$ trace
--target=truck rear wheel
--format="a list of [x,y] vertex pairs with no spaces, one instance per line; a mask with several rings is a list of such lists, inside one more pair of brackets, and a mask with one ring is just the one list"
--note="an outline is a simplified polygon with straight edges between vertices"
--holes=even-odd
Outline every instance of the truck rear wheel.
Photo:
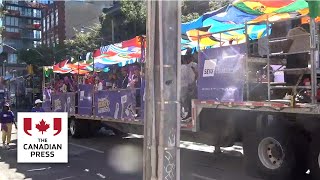
[[[290,132],[288,127],[282,127],[278,124],[275,126],[271,126],[267,128],[262,132],[258,135],[255,141],[243,141],[246,143],[251,143],[249,144],[244,144],[245,159],[246,165],[254,166],[254,163],[256,168],[246,167],[247,172],[249,169],[257,171],[256,174],[261,177],[267,177],[273,179],[281,180],[292,179],[289,177],[294,176],[297,163],[293,146],[293,140]],[[253,172],[249,172],[249,174],[253,174]]]
[[70,121],[69,128],[71,136],[75,138],[78,138],[86,136],[88,133],[88,128],[89,130],[88,126],[86,126],[85,122],[82,120],[78,120],[74,118],[73,117]]
[[309,156],[310,167],[311,175],[313,180],[319,180],[320,178],[320,133],[316,132],[318,133],[312,137],[312,140],[310,146],[310,158]]

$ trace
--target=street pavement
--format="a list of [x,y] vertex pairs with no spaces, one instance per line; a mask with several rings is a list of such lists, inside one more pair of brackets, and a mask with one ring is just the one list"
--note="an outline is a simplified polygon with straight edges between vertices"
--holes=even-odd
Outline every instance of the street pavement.
[[[128,138],[124,138],[108,135],[108,133],[103,132],[95,137],[84,139],[77,139],[69,138],[69,164],[16,164],[16,136],[14,131],[13,142],[10,150],[0,149],[0,180],[19,180],[23,179],[42,180],[63,180],[67,179],[88,180],[99,180],[103,179],[112,180],[142,180],[142,147],[143,141],[141,137],[134,135]],[[181,180],[257,180],[244,175],[242,167],[242,150],[241,146],[236,146],[224,149],[222,154],[213,154],[214,147],[190,142],[181,142]]]

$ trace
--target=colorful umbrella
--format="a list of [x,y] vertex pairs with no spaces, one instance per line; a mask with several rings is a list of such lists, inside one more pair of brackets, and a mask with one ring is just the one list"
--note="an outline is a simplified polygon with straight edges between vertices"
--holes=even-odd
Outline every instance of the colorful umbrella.
[[285,13],[294,12],[308,7],[308,3],[304,0],[238,0],[233,2],[233,5],[240,10],[249,14],[258,15],[273,13]]

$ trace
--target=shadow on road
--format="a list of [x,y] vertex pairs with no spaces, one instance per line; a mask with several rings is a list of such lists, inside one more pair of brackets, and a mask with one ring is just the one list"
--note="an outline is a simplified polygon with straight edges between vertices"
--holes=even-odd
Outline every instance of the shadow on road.
[[[31,178],[34,180],[61,180],[66,179],[89,180],[93,179],[128,180],[142,180],[143,141],[142,137],[137,135],[131,135],[128,137],[119,137],[106,132],[101,132],[90,138],[76,139],[69,137],[69,163],[65,164],[17,164],[16,149],[16,140],[12,142],[11,150],[6,150],[0,149],[0,167],[1,177],[15,177],[13,179],[18,179]],[[242,146],[237,146],[226,148],[222,148],[222,153],[218,154],[213,154],[214,147],[198,143],[182,141],[181,156],[181,180],[258,180],[260,179],[251,178],[245,175],[243,169],[243,165]],[[303,180],[309,180],[305,176]],[[3,172],[7,173],[5,176]]]

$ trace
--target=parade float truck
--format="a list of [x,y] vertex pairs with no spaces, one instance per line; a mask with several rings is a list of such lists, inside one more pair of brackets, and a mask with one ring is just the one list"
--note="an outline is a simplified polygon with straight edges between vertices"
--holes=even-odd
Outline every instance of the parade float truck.
[[[305,174],[309,170],[315,180],[320,180],[320,107],[317,101],[317,65],[319,52],[315,33],[316,27],[315,23],[306,24],[305,30],[295,26],[296,18],[289,21],[263,22],[266,27],[267,35],[258,39],[251,38],[247,32],[251,25],[247,25],[243,28],[231,31],[246,32],[238,37],[244,37],[244,42],[240,43],[241,39],[220,43],[220,47],[200,50],[198,54],[198,63],[197,98],[192,100],[191,118],[181,120],[181,139],[220,147],[229,147],[240,141],[243,145],[245,170],[251,175],[255,175],[265,178],[291,180],[293,176]],[[143,134],[144,118],[144,82],[140,91],[141,97],[141,106],[138,110],[140,115],[136,118],[136,90],[129,89],[121,90],[95,91],[92,84],[80,84],[77,92],[71,93],[49,94],[44,89],[44,107],[46,111],[63,112],[68,112],[70,132],[73,137],[82,137],[95,133],[102,123],[118,132]],[[227,32],[218,32],[215,36],[220,38]]]

